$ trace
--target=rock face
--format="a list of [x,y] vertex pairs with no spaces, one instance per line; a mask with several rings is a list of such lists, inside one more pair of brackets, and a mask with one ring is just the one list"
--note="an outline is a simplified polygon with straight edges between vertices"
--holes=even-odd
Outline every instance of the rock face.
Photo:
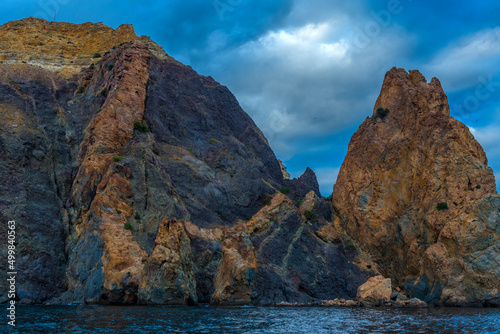
[[142,279],[139,289],[139,303],[144,304],[185,304],[192,305],[197,302],[196,291],[196,282],[193,267],[191,245],[190,239],[183,223],[174,219],[170,220],[166,219],[160,225],[153,250],[145,264],[143,271],[140,275]]
[[[18,298],[35,302],[125,304],[194,304],[198,302],[227,305],[308,302],[335,298],[354,299],[358,286],[376,273],[361,265],[359,248],[341,229],[339,220],[332,217],[330,204],[320,198],[316,177],[310,168],[300,179],[287,180],[266,139],[227,88],[169,57],[155,43],[144,37],[137,38],[129,25],[114,30],[99,24],[72,25],[31,18],[5,24],[0,29],[3,62],[0,66],[0,228],[5,231],[7,220],[18,221]],[[280,188],[290,188],[288,197],[279,192]],[[300,208],[296,206],[299,199],[305,201]],[[92,58],[95,52],[102,53],[100,58]],[[5,291],[5,282],[1,281],[0,290]]]
[[[246,225],[246,229],[254,249],[257,262],[257,269],[251,296],[253,303],[268,305],[281,302],[293,302],[306,303],[318,300],[331,299],[332,294],[338,298],[352,299],[356,296],[357,287],[373,274],[365,268],[361,268],[354,263],[358,255],[357,251],[346,248],[347,241],[335,239],[321,238],[321,231],[334,224],[321,218],[312,221],[303,216],[287,197],[282,194],[277,194],[271,204],[260,210]],[[316,204],[312,205],[311,210],[315,211],[318,204],[324,201],[316,196]]]
[[[337,300],[339,305],[354,305],[359,287],[374,275],[389,276],[394,286],[413,299],[400,302],[407,306],[425,305],[418,300],[455,305],[499,305],[500,196],[496,195],[493,174],[480,147],[466,127],[450,117],[446,97],[437,79],[427,83],[420,73],[394,69],[387,74],[373,117],[366,120],[354,136],[333,193],[333,206],[321,198],[315,174],[309,167],[302,176],[291,180],[261,133],[227,88],[169,57],[159,46],[146,37],[137,37],[129,25],[114,30],[101,24],[72,25],[29,18],[0,26],[0,237],[5,245],[7,220],[17,220],[17,297],[27,302],[126,304],[184,304],[209,303],[221,305],[317,303]],[[359,299],[369,300],[364,291],[368,285],[378,301],[386,301],[387,286],[376,278],[360,288]],[[0,281],[0,294],[5,295],[6,281]],[[0,262],[0,270],[6,272],[5,262]],[[6,257],[6,249],[0,249],[0,256]]]
[[369,278],[366,283],[365,283],[358,288],[356,297],[358,301],[367,306],[380,306],[385,303],[389,302],[392,292],[391,278],[385,278],[381,275]]
[[392,278],[394,286],[404,289],[410,297],[416,297],[426,302],[437,302],[449,305],[482,305],[499,286],[500,264],[500,198],[496,193],[495,181],[484,152],[465,125],[450,117],[447,98],[436,77],[429,84],[419,72],[393,68],[387,73],[372,117],[366,119],[352,138],[333,193],[333,205],[347,231],[376,262],[384,276]]
[[84,67],[88,67],[91,63],[95,63],[100,59],[94,55],[98,53],[103,54],[115,46],[138,39],[131,25],[122,25],[115,30],[100,23],[75,24],[62,22],[54,22],[30,17],[30,18],[6,23],[0,27],[0,61],[5,64],[20,63],[26,63],[39,66],[53,70],[61,70],[65,73],[77,73]]

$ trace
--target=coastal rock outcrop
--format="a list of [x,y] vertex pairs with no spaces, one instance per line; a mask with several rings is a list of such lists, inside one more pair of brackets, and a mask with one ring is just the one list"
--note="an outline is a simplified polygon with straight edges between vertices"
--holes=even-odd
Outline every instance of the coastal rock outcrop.
[[497,194],[493,172],[487,165],[486,155],[467,127],[451,117],[447,99],[438,79],[433,78],[429,84],[420,72],[393,68],[387,73],[372,116],[364,121],[351,139],[348,152],[339,174],[333,193],[333,204],[344,228],[376,262],[384,276],[392,278],[393,285],[405,290],[410,297],[416,297],[428,303],[439,303],[447,305],[483,305],[490,294],[499,287],[500,253],[500,198]]
[[139,287],[138,298],[138,303],[143,304],[182,304],[193,305],[197,303],[196,284],[194,273],[190,238],[184,224],[174,219],[164,219],[161,224],[155,241],[155,245],[152,252],[144,265],[144,270],[141,274],[142,280]]
[[[338,219],[332,217],[331,204],[321,199],[315,174],[310,168],[299,178],[290,181],[262,133],[227,88],[166,55],[159,46],[145,37],[136,37],[131,26],[122,26],[116,30],[97,24],[72,25],[31,18],[5,24],[0,29],[3,57],[0,64],[0,209],[3,229],[10,218],[19,221],[18,239],[19,299],[28,302],[123,304],[186,304],[207,303],[227,305],[312,302],[337,298],[354,299],[358,286],[377,273],[368,269],[358,246],[342,232]],[[5,282],[0,282],[1,291],[6,290]]]
[[[320,231],[333,229],[331,223],[324,220],[310,222],[286,195],[279,193],[273,197],[270,203],[266,205],[247,222],[241,221],[231,227],[209,229],[197,227],[191,223],[186,223],[186,228],[192,240],[203,239],[207,242],[220,242],[219,270],[214,271],[210,280],[213,287],[210,300],[213,305],[242,305],[246,304],[271,305],[282,303],[297,303],[306,304],[320,301],[334,294],[338,298],[353,299],[356,295],[357,287],[373,274],[369,270],[363,269],[352,261],[357,257],[357,252],[345,251],[341,240],[322,239],[319,235]],[[199,255],[194,254],[201,262],[209,263],[214,254],[206,251]],[[209,259],[203,260],[203,255]],[[203,295],[200,299],[208,297]]]

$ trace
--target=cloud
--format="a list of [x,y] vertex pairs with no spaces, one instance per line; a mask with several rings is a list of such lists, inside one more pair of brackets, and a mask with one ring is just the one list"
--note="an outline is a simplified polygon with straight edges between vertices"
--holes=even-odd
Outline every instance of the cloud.
[[476,128],[470,127],[471,132],[479,143],[484,147],[488,147],[493,148],[492,152],[496,152],[496,154],[500,154],[500,146],[497,144],[500,143],[500,123],[480,128]]
[[[328,66],[330,62],[342,60],[346,54],[349,47],[344,39],[328,43],[329,35],[332,34],[335,26],[335,22],[324,22],[317,24],[310,24],[291,30],[286,30],[272,31],[262,37],[256,42],[252,42],[245,45],[239,52],[245,53],[249,52],[255,54],[255,50],[264,53],[259,56],[269,59],[278,57],[287,62],[289,67],[295,71],[300,72],[306,69],[316,70],[323,69]],[[308,62],[304,62],[307,58]]]
[[355,48],[349,35],[339,34],[352,24],[347,20],[321,22],[287,29],[272,30],[259,38],[248,42],[232,50],[219,54],[218,62],[206,65],[204,70],[229,87],[237,97],[243,107],[254,119],[268,137],[273,147],[285,147],[287,142],[298,137],[318,137],[330,135],[354,124],[360,123],[366,116],[370,114],[385,72],[391,67],[392,56],[404,53],[405,39],[397,30],[377,37],[375,42],[360,51]]
[[293,4],[293,0],[278,0],[274,1],[256,0],[252,1],[232,0],[194,0],[188,1],[176,0],[168,1],[146,1],[136,5],[139,30],[148,32],[154,40],[164,41],[165,50],[184,62],[194,64],[217,60],[217,53],[237,46],[259,37],[270,29],[276,28],[289,12]]
[[496,26],[498,27],[485,29],[480,31],[471,33],[455,41],[438,53],[431,61],[429,65],[425,66],[427,72],[432,72],[434,76],[439,76],[449,90],[460,90],[478,82],[480,75],[484,76],[491,74],[498,69],[498,60],[500,56],[500,26]]

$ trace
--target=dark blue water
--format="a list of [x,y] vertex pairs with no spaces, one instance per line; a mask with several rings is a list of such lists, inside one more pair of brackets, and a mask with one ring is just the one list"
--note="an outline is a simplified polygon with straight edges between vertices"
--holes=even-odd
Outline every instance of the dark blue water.
[[251,307],[229,308],[195,307],[113,307],[89,306],[85,307],[69,306],[27,306],[17,309],[17,327],[13,329],[6,325],[5,317],[0,327],[0,333],[222,333],[311,333],[315,334],[328,333],[487,333],[500,333],[500,309],[448,308],[418,309],[378,309],[356,308],[330,308],[308,307],[301,308],[285,307],[263,308]]

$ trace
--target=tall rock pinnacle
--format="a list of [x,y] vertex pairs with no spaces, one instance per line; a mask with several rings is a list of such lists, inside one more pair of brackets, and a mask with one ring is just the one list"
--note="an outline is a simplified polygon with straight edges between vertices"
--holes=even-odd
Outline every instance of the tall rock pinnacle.
[[483,301],[498,285],[500,270],[500,222],[498,216],[500,197],[497,196],[493,171],[487,165],[486,155],[467,127],[450,116],[447,98],[438,79],[433,78],[429,84],[420,72],[393,68],[387,73],[372,116],[364,121],[352,138],[333,193],[333,204],[349,234],[361,244],[374,258],[384,273],[392,278],[395,284],[406,288],[408,294],[427,301],[441,301],[446,304],[460,305]]

